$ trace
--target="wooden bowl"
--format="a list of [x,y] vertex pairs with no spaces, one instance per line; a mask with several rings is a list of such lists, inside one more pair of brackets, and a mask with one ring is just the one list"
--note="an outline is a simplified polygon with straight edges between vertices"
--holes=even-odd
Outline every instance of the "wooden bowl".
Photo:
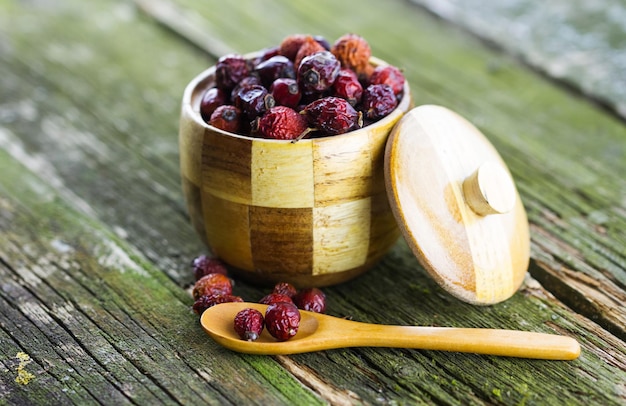
[[[300,140],[296,142],[262,139],[228,133],[205,123],[198,112],[204,90],[214,85],[214,66],[192,79],[184,91],[179,133],[180,161],[183,189],[192,224],[212,252],[233,267],[236,275],[252,281],[268,284],[283,280],[299,287],[332,285],[351,279],[375,265],[394,244],[400,235],[389,204],[384,181],[384,150],[389,133],[399,119],[411,107],[410,86],[405,83],[404,96],[396,110],[382,120],[358,130],[335,136]],[[372,65],[386,64],[378,59],[372,58]]]

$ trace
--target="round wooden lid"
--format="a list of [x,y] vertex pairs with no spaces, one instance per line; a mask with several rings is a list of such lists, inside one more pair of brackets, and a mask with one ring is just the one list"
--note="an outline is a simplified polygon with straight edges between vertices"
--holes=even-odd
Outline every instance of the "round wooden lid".
[[525,210],[508,169],[495,148],[477,128],[457,114],[441,106],[426,105],[410,110],[396,125],[387,142],[385,157],[385,179],[391,205],[398,224],[408,244],[420,262],[434,279],[448,292],[461,300],[475,304],[493,304],[507,299],[519,289],[528,268],[530,249],[529,229]]

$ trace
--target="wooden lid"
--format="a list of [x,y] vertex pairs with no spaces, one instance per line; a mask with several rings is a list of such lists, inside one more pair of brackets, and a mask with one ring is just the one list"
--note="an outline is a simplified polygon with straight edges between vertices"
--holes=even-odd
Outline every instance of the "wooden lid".
[[408,244],[420,262],[434,279],[453,296],[472,304],[492,304],[505,300],[514,294],[522,283],[529,264],[530,241],[527,217],[513,180],[505,164],[493,146],[477,128],[454,112],[440,106],[427,105],[416,108],[404,115],[391,133],[386,147],[385,164],[385,179],[391,205],[398,224]]

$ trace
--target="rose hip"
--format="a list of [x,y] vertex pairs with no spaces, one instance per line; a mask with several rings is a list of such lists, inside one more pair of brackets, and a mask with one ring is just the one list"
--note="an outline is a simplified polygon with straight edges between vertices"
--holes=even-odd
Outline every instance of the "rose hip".
[[234,319],[234,329],[241,339],[248,341],[254,341],[258,339],[264,327],[264,318],[262,313],[255,309],[250,308],[246,308],[237,313]]
[[238,296],[227,294],[228,295],[216,294],[214,295],[203,295],[196,299],[192,307],[193,311],[197,314],[200,315],[207,309],[218,304],[232,302],[243,302],[242,298]]
[[241,90],[250,86],[255,85],[262,85],[260,78],[256,75],[251,75],[242,79],[232,90],[230,94],[230,97],[233,102],[233,104]]
[[333,54],[327,51],[323,51],[305,57],[300,64],[298,68],[298,83],[304,93],[315,93],[320,94],[331,87],[339,74],[340,64]]
[[279,47],[279,53],[284,56],[293,61],[294,61],[298,51],[308,36],[303,34],[293,34],[284,38]]
[[235,54],[228,54],[218,59],[215,72],[216,86],[226,91],[229,91],[245,77],[249,75],[250,71],[249,63],[243,56]]
[[297,69],[299,67],[303,59],[308,56],[320,52],[328,50],[321,44],[312,37],[311,36],[307,36],[302,44],[299,49],[294,59],[294,65]]
[[265,87],[269,88],[274,81],[279,78],[288,78],[295,79],[295,71],[293,62],[286,57],[281,55],[277,55],[272,57],[269,59],[258,64],[254,70],[258,75],[262,83]]
[[356,75],[352,70],[344,68],[340,70],[338,75],[333,85],[334,95],[342,98],[348,101],[353,106],[360,102],[363,92],[363,88]]
[[257,117],[260,116],[275,105],[275,101],[272,95],[268,92],[266,88],[260,85],[251,85],[241,89],[234,100],[235,106],[241,109],[243,116],[249,120],[252,120]]
[[208,124],[227,132],[236,133],[240,130],[241,124],[241,113],[239,109],[234,106],[230,105],[223,105],[216,108],[209,119]]
[[277,106],[272,108],[265,114],[253,122],[253,131],[258,133],[262,136],[266,138],[286,140],[292,140],[297,138],[307,130],[307,121],[305,117],[289,107],[283,106]]
[[213,273],[219,273],[225,275],[228,273],[227,269],[224,263],[220,260],[216,258],[209,257],[205,255],[200,255],[194,259],[192,263],[192,267],[196,281],[200,279],[204,276]]
[[301,98],[301,93],[298,85],[295,79],[287,78],[277,78],[272,84],[269,90],[275,100],[276,104],[292,108],[296,108]]
[[263,297],[259,302],[260,303],[269,305],[275,303],[284,302],[293,303],[293,300],[289,296],[282,294],[273,292]]
[[219,273],[213,273],[204,276],[195,282],[192,292],[193,296],[196,300],[202,296],[209,295],[232,295],[232,283],[228,277]]
[[328,135],[335,135],[344,133],[353,130],[362,126],[362,119],[360,114],[344,99],[336,97],[326,97],[315,101],[307,105],[303,111],[310,125]]
[[265,314],[265,324],[268,332],[275,338],[280,341],[285,341],[296,335],[299,327],[301,317],[298,308],[292,303],[284,302],[280,302],[269,305]]
[[386,66],[380,66],[376,67],[370,77],[369,82],[371,85],[376,84],[384,84],[389,85],[392,89],[395,95],[399,95],[403,90],[405,82],[405,78],[401,70],[394,66],[388,65]]
[[340,62],[342,66],[351,69],[360,77],[369,75],[371,68],[369,62],[371,55],[371,49],[367,41],[363,38],[355,34],[346,34],[341,37],[335,42],[331,48],[331,51]]
[[365,90],[362,97],[362,108],[366,117],[371,120],[377,120],[387,115],[397,107],[397,99],[391,87],[385,84],[369,85]]
[[326,309],[326,298],[324,293],[320,289],[316,288],[309,288],[301,291],[295,296],[293,297],[293,301],[299,309],[320,313],[324,313]]
[[227,93],[217,87],[213,87],[208,89],[203,95],[200,105],[200,112],[203,119],[207,122],[209,121],[212,114],[216,108],[227,103],[228,101],[228,97]]

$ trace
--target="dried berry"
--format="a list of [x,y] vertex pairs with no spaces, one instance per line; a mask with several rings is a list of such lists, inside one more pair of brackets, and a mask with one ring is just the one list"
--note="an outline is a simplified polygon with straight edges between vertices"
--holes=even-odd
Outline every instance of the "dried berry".
[[272,292],[284,295],[285,295],[291,298],[297,294],[297,289],[291,284],[287,282],[278,282],[274,287]]
[[279,55],[280,55],[280,50],[279,46],[275,46],[271,47],[265,48],[260,51],[259,50],[259,55],[253,59],[252,64],[254,66],[258,65],[260,63],[269,59],[274,56]]
[[286,302],[293,303],[292,299],[288,296],[283,294],[273,292],[269,294],[263,297],[263,298],[258,302],[262,304],[267,304],[267,305],[280,302]]
[[249,63],[243,56],[235,54],[229,54],[219,58],[218,63],[217,61],[215,72],[216,86],[226,91],[229,91],[245,77],[249,75],[250,71]]
[[293,62],[286,57],[281,55],[278,55],[260,63],[256,66],[255,71],[258,75],[263,85],[268,89],[277,78],[288,78],[295,79],[295,71]]
[[363,88],[356,75],[352,70],[343,68],[345,69],[341,69],[333,85],[334,95],[345,99],[353,106],[360,102],[363,92]]
[[336,97],[326,97],[315,101],[309,104],[304,108],[303,113],[305,114],[310,125],[328,135],[332,135],[341,134],[353,130],[362,126],[362,119],[360,114],[344,99]]
[[323,51],[305,57],[300,64],[298,68],[298,83],[304,93],[314,93],[321,94],[332,86],[339,73],[340,67],[339,61],[329,51]]
[[301,93],[298,85],[295,79],[287,78],[279,78],[273,82],[269,90],[274,98],[277,105],[285,106],[293,108],[296,108],[301,98]]
[[224,275],[228,274],[227,268],[223,262],[217,258],[209,257],[205,255],[201,255],[192,260],[192,267],[196,281],[200,279],[204,276],[213,273],[219,273]]
[[320,289],[316,288],[309,288],[301,291],[295,296],[293,297],[293,301],[299,309],[320,313],[324,313],[326,309],[326,298],[324,293]]
[[385,84],[379,84],[377,85],[370,85],[365,90],[362,97],[362,108],[366,117],[371,120],[377,120],[387,115],[397,107],[397,99],[391,87]]
[[299,310],[293,303],[284,302],[280,302],[269,305],[265,314],[265,324],[268,332],[275,338],[280,341],[285,341],[296,335],[299,327],[301,318]]
[[266,88],[260,85],[253,85],[251,86],[247,86],[241,89],[234,100],[235,105],[240,109],[245,118],[252,120],[261,115],[276,105],[273,97]]
[[264,318],[262,313],[256,309],[246,308],[237,313],[234,319],[234,329],[241,339],[248,341],[254,341],[258,339],[264,327]]
[[395,95],[401,94],[403,90],[405,82],[405,78],[401,70],[394,66],[388,65],[384,66],[379,66],[375,68],[369,80],[371,85],[374,84],[384,84],[389,85],[392,89]]
[[279,47],[279,53],[284,56],[293,61],[294,61],[299,49],[305,41],[308,36],[304,34],[293,34],[284,38]]
[[228,294],[226,295],[216,294],[214,295],[203,295],[196,299],[192,307],[192,308],[195,313],[200,315],[207,309],[218,304],[232,302],[243,302],[242,298],[238,296]]
[[253,130],[266,138],[286,140],[292,140],[297,138],[307,130],[307,119],[289,107],[283,106],[275,106],[253,123]]
[[202,296],[221,295],[232,295],[232,283],[228,277],[219,273],[213,273],[204,276],[195,282],[192,292],[193,296],[196,300]]
[[235,133],[239,132],[241,125],[241,113],[239,109],[234,106],[230,105],[222,105],[215,109],[210,118],[208,124],[227,132]]
[[217,87],[213,87],[208,89],[203,95],[200,104],[200,112],[203,119],[207,122],[209,121],[212,114],[216,108],[227,103],[228,101],[228,97],[227,93]]
[[299,67],[303,59],[308,56],[322,51],[326,51],[328,50],[311,36],[307,36],[302,44],[299,49],[294,59],[294,65],[297,69]]
[[242,79],[232,90],[230,94],[230,97],[233,102],[233,105],[240,91],[245,88],[254,85],[262,85],[260,78],[255,73]]
[[369,63],[371,55],[371,49],[367,41],[363,38],[355,34],[346,34],[341,37],[335,42],[331,48],[331,51],[340,62],[342,66],[351,69],[360,77],[368,74],[368,70],[372,67]]

